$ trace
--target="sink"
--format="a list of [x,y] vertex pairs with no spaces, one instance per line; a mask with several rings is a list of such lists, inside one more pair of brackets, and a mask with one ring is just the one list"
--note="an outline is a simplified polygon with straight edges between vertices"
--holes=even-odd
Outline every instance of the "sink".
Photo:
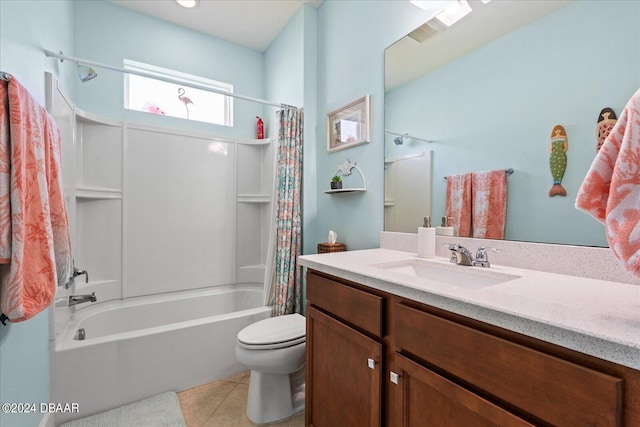
[[452,286],[470,288],[480,288],[494,285],[520,278],[519,276],[491,271],[480,267],[475,267],[461,266],[453,264],[449,265],[417,259],[409,259],[369,265],[383,271],[410,277],[422,279],[432,282],[444,284]]

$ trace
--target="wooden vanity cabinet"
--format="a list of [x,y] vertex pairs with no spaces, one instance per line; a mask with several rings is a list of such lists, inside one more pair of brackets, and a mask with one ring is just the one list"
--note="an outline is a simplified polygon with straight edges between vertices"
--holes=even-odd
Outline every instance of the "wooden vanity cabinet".
[[356,426],[368,427],[381,426],[383,402],[384,347],[381,340],[383,328],[383,298],[354,288],[320,275],[309,272],[307,276],[307,304],[306,401],[306,425],[316,427]]
[[[309,269],[307,275],[307,367],[306,390],[307,426],[433,426],[438,427],[461,426],[640,426],[640,371],[600,359],[404,298]],[[367,366],[367,359],[373,359],[374,370]]]

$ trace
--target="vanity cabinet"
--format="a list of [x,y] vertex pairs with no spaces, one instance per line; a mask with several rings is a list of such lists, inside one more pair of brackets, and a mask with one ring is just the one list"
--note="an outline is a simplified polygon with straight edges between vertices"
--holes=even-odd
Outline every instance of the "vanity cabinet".
[[[307,271],[307,425],[319,427],[340,425],[439,426],[526,426],[530,425],[555,426],[640,426],[640,371],[600,359],[373,288],[312,270]],[[368,369],[368,359],[373,359],[375,369]]]
[[306,398],[306,425],[317,427],[352,426],[381,426],[383,399],[382,395],[384,347],[381,341],[383,298],[347,286],[322,276],[309,274],[307,278],[307,295],[309,302],[307,309]]
[[400,373],[395,373],[398,377],[391,380],[399,389],[397,405],[397,419],[394,425],[409,426],[479,426],[491,426],[516,427],[533,425],[471,392],[463,387],[441,376],[408,358],[398,355],[395,359],[395,366]]

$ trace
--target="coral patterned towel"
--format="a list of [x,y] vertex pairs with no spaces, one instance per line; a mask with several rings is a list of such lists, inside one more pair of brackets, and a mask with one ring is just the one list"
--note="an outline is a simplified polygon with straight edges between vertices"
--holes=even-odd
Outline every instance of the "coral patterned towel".
[[[12,322],[24,321],[34,316],[48,307],[53,299],[57,285],[63,285],[69,280],[72,270],[72,263],[67,214],[63,195],[60,165],[60,133],[53,119],[13,77],[9,82],[0,82],[0,117],[0,186],[6,177],[5,169],[8,155],[10,166],[10,184],[9,193],[10,225],[7,224],[6,188],[1,187],[0,199],[2,214],[0,218],[0,230],[3,230],[0,248],[10,247],[10,260],[0,260],[0,304],[4,315]],[[11,231],[8,237],[4,232],[8,226]],[[2,249],[2,255],[6,257],[7,249]]]
[[447,176],[446,197],[446,216],[449,218],[450,224],[454,229],[454,236],[471,237],[471,206],[472,202],[471,195],[471,189],[472,173],[458,174]]
[[616,124],[598,152],[579,190],[575,207],[586,212],[605,225],[607,238],[611,249],[627,270],[640,278],[640,90],[638,90],[628,102]]
[[472,173],[472,216],[473,238],[504,239],[507,201],[507,179],[505,169],[482,172],[476,172]]

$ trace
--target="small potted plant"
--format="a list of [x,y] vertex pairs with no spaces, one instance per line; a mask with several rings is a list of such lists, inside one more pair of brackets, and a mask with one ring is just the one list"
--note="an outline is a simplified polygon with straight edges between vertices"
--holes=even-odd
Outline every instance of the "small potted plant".
[[333,190],[338,189],[342,189],[342,180],[341,176],[337,175],[334,175],[331,180],[331,184],[330,182],[331,188]]

